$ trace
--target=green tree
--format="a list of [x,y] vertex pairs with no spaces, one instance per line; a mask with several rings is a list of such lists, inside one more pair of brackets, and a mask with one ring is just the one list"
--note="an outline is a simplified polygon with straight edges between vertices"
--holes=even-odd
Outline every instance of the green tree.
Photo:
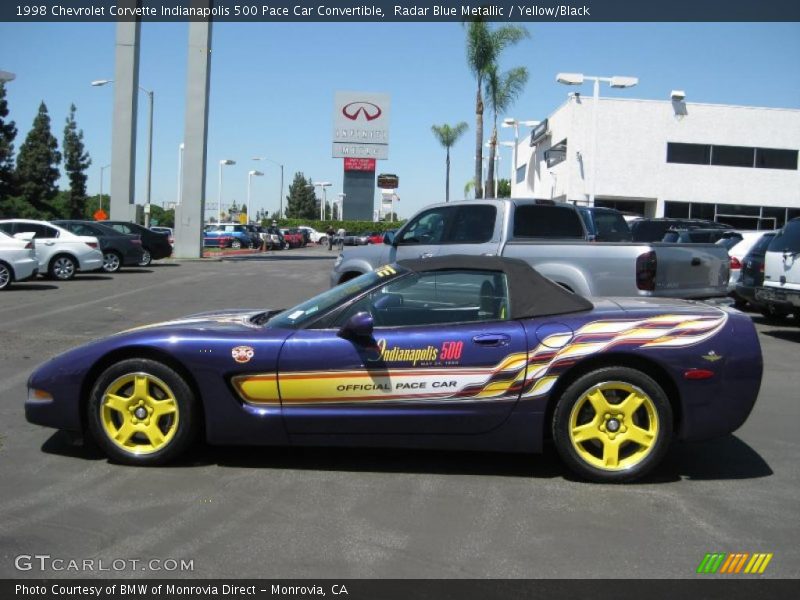
[[311,179],[306,180],[302,172],[296,172],[292,183],[289,187],[289,193],[286,198],[287,202],[285,213],[287,218],[310,219],[314,219],[318,217],[319,213],[319,205],[315,195]]
[[58,165],[61,159],[56,138],[51,134],[50,119],[45,103],[41,102],[38,112],[33,122],[32,128],[22,144],[17,158],[16,179],[19,193],[39,215],[46,218],[54,213],[50,203],[58,192],[57,183],[59,176]]
[[70,182],[68,209],[68,218],[79,219],[83,217],[86,211],[87,196],[86,191],[87,176],[86,171],[91,164],[91,160],[88,153],[85,149],[83,141],[83,131],[78,129],[75,119],[76,107],[72,104],[66,122],[63,141],[64,167]]
[[13,143],[16,137],[17,131],[14,121],[6,120],[9,113],[6,97],[6,91],[4,82],[0,82],[0,210],[2,210],[3,203],[10,197],[14,195],[14,147]]
[[511,198],[511,184],[510,180],[506,179],[500,179],[498,182],[498,198]]
[[492,133],[490,139],[490,152],[489,156],[486,197],[493,197],[496,162],[495,158],[497,150],[497,126],[498,114],[509,110],[513,103],[522,91],[528,79],[528,70],[524,67],[516,67],[504,73],[499,73],[497,68],[495,64],[487,70],[485,84],[486,100],[492,112],[493,120]]
[[452,127],[448,124],[444,124],[440,126],[434,125],[431,128],[433,133],[442,146],[446,148],[446,202],[449,202],[450,157],[450,149],[458,139],[468,128],[467,122],[460,122]]
[[475,198],[483,198],[482,176],[483,148],[483,121],[484,105],[482,93],[487,72],[497,64],[499,56],[506,47],[517,43],[523,39],[529,37],[529,33],[525,28],[515,25],[504,25],[494,28],[484,20],[478,18],[467,22],[467,63],[477,82],[475,111],[476,115],[475,150]]

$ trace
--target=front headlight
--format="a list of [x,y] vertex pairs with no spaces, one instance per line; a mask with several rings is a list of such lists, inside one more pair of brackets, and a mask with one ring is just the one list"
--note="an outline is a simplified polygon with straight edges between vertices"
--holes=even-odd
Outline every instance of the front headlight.
[[343,254],[339,254],[334,264],[334,268],[338,268],[341,264],[343,261]]

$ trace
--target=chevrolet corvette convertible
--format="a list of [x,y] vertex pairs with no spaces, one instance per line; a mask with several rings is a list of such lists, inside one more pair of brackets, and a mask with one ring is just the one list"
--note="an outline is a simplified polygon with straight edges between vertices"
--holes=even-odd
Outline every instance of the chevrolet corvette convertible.
[[700,440],[733,432],[744,423],[756,401],[762,376],[761,348],[751,319],[737,311],[696,302],[634,298],[583,298],[557,286],[522,261],[493,257],[446,256],[390,264],[327,291],[288,310],[238,310],[199,314],[168,322],[136,328],[71,350],[40,366],[29,379],[26,418],[33,423],[90,435],[114,462],[149,466],[176,459],[200,436],[212,444],[297,445],[430,448],[536,453],[551,439],[564,462],[582,479],[614,483],[640,477],[658,464],[673,439]]

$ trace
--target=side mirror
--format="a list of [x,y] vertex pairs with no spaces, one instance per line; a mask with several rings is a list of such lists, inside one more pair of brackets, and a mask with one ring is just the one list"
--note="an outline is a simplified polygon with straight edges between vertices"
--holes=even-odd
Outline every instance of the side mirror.
[[385,232],[383,239],[383,243],[389,245],[394,245],[395,233],[393,232],[387,232],[386,234]]
[[358,312],[350,317],[339,330],[338,336],[349,339],[356,338],[371,338],[374,330],[374,320],[371,314],[367,312]]

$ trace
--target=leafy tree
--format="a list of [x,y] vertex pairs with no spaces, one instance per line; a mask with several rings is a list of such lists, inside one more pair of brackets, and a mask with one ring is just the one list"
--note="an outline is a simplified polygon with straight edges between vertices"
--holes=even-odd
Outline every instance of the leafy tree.
[[529,33],[525,28],[515,25],[504,25],[493,28],[484,20],[478,18],[467,22],[467,63],[475,78],[477,83],[475,111],[476,115],[475,150],[475,198],[483,198],[482,178],[483,146],[483,119],[484,105],[482,93],[485,78],[488,71],[497,64],[499,56],[506,47],[517,43],[523,39],[529,37]]
[[510,180],[506,179],[500,179],[498,182],[498,198],[511,198],[511,184]]
[[53,209],[50,204],[57,194],[58,189],[56,184],[59,178],[59,171],[57,167],[61,159],[56,138],[52,135],[50,127],[50,118],[45,103],[41,102],[37,115],[34,120],[32,128],[22,144],[17,158],[16,179],[19,193],[31,206],[34,210],[44,217],[53,213]]
[[172,209],[166,210],[160,206],[155,204],[151,204],[151,224],[157,221],[158,226],[169,227],[174,227],[174,210]]
[[458,139],[468,128],[467,122],[460,122],[452,127],[448,124],[444,124],[440,126],[434,125],[431,128],[433,133],[442,146],[446,148],[446,202],[449,202],[450,157],[450,149]]
[[528,70],[524,67],[517,67],[504,73],[498,73],[497,67],[493,65],[487,71],[485,84],[486,100],[493,114],[493,124],[490,142],[490,153],[489,158],[486,196],[493,196],[496,163],[495,158],[497,150],[497,126],[498,114],[508,110],[524,88],[528,78]]
[[77,219],[82,218],[85,213],[87,200],[86,191],[87,176],[86,171],[91,164],[91,160],[88,153],[85,149],[83,141],[83,131],[77,129],[77,124],[75,120],[76,106],[72,104],[66,122],[63,141],[64,159],[64,167],[70,182],[69,201],[67,209],[68,218]]
[[14,194],[14,147],[13,143],[16,137],[17,131],[14,121],[6,120],[9,113],[6,97],[6,91],[4,82],[0,82],[0,208],[8,198]]
[[302,172],[296,172],[292,183],[289,187],[289,193],[286,198],[287,202],[285,213],[287,218],[312,219],[317,218],[320,212],[318,201],[315,195],[311,179],[306,180]]

